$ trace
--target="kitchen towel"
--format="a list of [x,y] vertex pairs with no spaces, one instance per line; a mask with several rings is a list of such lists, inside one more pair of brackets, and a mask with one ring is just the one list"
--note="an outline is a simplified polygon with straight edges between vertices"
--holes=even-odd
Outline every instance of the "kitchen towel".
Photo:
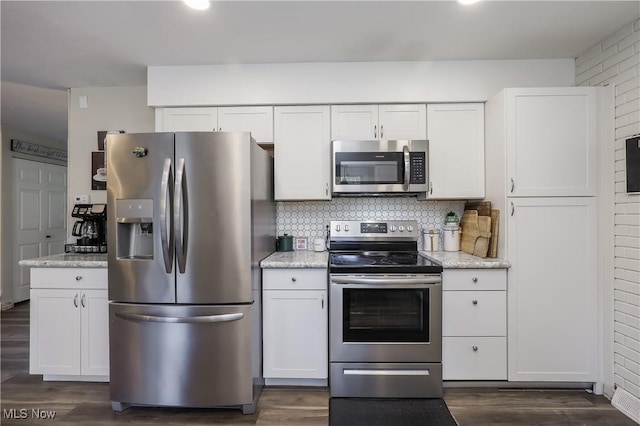
[[457,422],[450,413],[446,403],[441,399],[377,399],[345,398],[331,398],[329,402],[329,426],[453,426],[457,426]]

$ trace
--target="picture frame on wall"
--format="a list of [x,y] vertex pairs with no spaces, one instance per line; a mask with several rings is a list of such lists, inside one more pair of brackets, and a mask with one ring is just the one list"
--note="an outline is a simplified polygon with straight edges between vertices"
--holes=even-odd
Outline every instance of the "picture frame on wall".
[[105,151],[94,151],[91,155],[91,190],[106,190],[107,172],[105,158]]
[[112,130],[107,131],[101,130],[103,131],[98,131],[97,134],[98,150],[102,151],[106,150],[105,149],[106,136],[109,134],[122,134],[126,132],[124,130],[120,130],[116,131]]

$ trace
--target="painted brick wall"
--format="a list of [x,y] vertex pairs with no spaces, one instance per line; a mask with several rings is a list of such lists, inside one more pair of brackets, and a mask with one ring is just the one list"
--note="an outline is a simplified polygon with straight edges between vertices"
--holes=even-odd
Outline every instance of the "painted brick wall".
[[615,187],[614,210],[615,214],[614,305],[614,384],[621,387],[640,399],[640,194],[626,194],[626,165],[625,140],[640,133],[640,19],[628,25],[576,58],[576,84],[582,86],[613,86],[615,91]]

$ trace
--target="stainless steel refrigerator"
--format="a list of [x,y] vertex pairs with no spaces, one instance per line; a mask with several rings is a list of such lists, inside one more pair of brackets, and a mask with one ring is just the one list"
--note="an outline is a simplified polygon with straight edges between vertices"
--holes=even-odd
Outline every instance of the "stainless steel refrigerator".
[[273,158],[254,142],[249,133],[202,132],[198,133],[154,133],[108,135],[106,150],[107,169],[110,366],[110,394],[113,410],[120,411],[131,405],[202,407],[232,406],[241,408],[244,413],[252,413],[262,385],[261,356],[260,261],[273,251],[275,238],[275,205],[273,201]]

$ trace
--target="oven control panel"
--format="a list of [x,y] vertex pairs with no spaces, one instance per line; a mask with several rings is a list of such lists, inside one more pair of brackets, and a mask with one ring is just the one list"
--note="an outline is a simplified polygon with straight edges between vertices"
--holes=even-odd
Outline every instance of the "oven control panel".
[[378,239],[391,240],[400,238],[407,239],[418,238],[419,231],[417,221],[413,220],[388,220],[384,221],[330,221],[330,240],[355,238],[360,239]]

